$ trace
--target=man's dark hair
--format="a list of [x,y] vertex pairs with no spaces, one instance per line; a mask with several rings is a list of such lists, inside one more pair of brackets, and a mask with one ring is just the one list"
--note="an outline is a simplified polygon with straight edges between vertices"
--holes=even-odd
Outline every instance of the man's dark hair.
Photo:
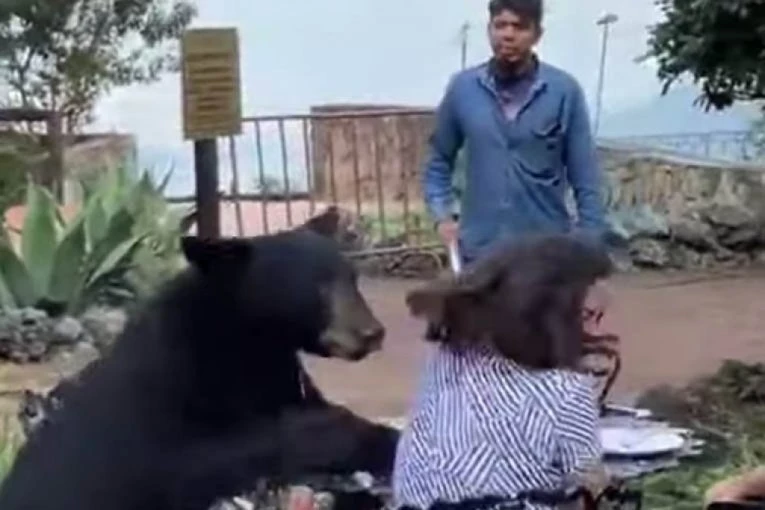
[[530,368],[546,369],[557,368],[578,368],[586,342],[599,340],[587,335],[583,328],[583,307],[589,289],[597,280],[609,277],[614,267],[607,252],[593,243],[566,234],[531,238],[502,245],[488,256],[478,261],[460,276],[437,280],[407,294],[407,303],[413,315],[422,316],[442,327],[447,333],[432,340],[460,348],[475,345],[489,345],[508,358]]
[[543,18],[543,0],[490,0],[488,7],[490,17],[496,17],[504,11],[509,11],[515,14],[522,19],[530,22],[540,28]]

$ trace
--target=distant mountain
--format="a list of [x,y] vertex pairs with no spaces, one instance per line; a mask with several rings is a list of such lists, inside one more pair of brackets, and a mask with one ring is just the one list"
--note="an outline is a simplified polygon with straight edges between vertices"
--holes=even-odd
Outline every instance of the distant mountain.
[[747,104],[739,104],[721,112],[712,111],[705,113],[703,109],[693,104],[694,100],[698,95],[698,90],[691,86],[682,86],[671,90],[664,96],[659,96],[640,105],[616,112],[605,112],[601,121],[601,137],[626,137],[668,134],[703,133],[723,131],[737,131],[750,129],[752,122],[758,117],[759,111],[755,106]]

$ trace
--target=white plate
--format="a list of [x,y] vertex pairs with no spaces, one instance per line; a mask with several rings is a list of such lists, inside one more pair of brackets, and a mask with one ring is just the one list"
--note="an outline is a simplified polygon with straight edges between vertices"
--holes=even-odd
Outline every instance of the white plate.
[[604,427],[600,429],[599,434],[605,455],[640,456],[649,456],[670,453],[682,449],[685,443],[684,437],[671,429],[657,428]]

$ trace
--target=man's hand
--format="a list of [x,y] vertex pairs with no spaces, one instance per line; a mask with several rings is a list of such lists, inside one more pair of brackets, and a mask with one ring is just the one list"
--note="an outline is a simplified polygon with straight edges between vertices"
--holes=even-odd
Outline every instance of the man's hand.
[[440,238],[444,245],[448,246],[457,241],[459,228],[459,224],[453,220],[445,220],[438,223],[437,227],[437,231]]

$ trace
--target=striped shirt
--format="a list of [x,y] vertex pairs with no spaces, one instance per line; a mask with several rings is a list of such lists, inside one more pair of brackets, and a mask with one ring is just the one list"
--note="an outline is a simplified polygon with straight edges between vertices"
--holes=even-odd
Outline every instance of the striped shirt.
[[455,503],[469,499],[490,496],[513,498],[521,491],[562,489],[572,476],[581,474],[602,458],[597,431],[599,417],[592,377],[566,370],[528,370],[486,349],[472,349],[459,352],[450,347],[439,346],[429,359],[409,419],[398,446],[393,479],[394,500],[397,507],[410,506],[424,509],[438,501]]

